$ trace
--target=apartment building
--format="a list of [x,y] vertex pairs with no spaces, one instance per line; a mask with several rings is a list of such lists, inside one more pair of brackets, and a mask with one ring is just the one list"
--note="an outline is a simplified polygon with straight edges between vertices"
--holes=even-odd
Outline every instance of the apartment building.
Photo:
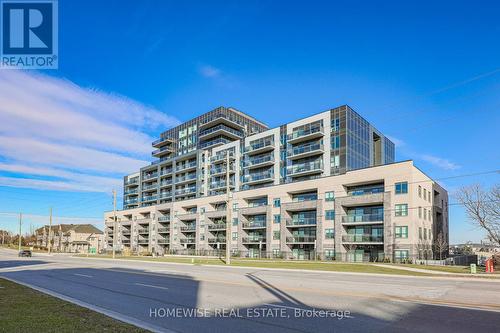
[[112,211],[105,213],[106,247],[135,252],[216,254],[229,244],[234,255],[253,257],[259,256],[310,259],[316,257],[352,261],[403,260],[407,258],[432,258],[436,236],[440,233],[448,240],[447,192],[409,161],[394,163],[394,144],[348,106],[342,106],[272,129],[233,108],[219,108],[164,133],[152,146],[169,152],[159,155],[157,150],[152,154],[159,158],[138,172],[124,178],[124,210],[116,212],[116,222]]
[[[90,224],[59,224],[51,226],[51,227],[47,225],[36,230],[35,229],[36,245],[39,247],[47,248],[49,242],[49,238],[51,239],[51,247],[53,251],[59,252],[82,253],[86,253],[90,251],[97,252],[104,249],[104,235],[102,231]],[[51,231],[49,236],[49,229]]]

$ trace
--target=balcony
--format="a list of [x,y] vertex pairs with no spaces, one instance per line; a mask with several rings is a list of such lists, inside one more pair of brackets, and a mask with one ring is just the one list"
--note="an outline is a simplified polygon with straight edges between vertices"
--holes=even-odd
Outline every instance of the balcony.
[[318,200],[301,200],[303,201],[298,201],[292,202],[282,203],[282,209],[291,212],[309,211],[317,209],[318,205]]
[[273,170],[269,170],[269,171],[262,172],[249,174],[245,174],[243,177],[243,183],[247,185],[262,183],[271,182],[269,181],[274,181],[274,175]]
[[[220,166],[218,167],[212,167],[210,170],[210,174],[211,176],[225,174],[227,173],[227,168],[225,167]],[[235,168],[234,166],[230,166],[229,171],[230,174],[234,174],[235,172]]]
[[158,185],[156,182],[155,184],[147,185],[142,187],[142,191],[147,191],[156,190],[158,189]]
[[242,228],[245,229],[265,229],[266,227],[266,220],[257,220],[255,221],[251,221],[243,222],[242,224]]
[[158,173],[157,172],[153,172],[155,173],[144,174],[142,178],[143,181],[156,178],[158,177]]
[[129,230],[122,230],[122,235],[126,235],[125,236],[131,235],[131,231]]
[[249,237],[243,237],[242,239],[242,243],[251,244],[256,244],[265,243],[266,241],[266,237],[264,236],[253,236]]
[[139,218],[141,219],[136,219],[136,222],[140,224],[146,224],[151,222],[153,220],[150,218]]
[[160,138],[152,142],[152,146],[156,148],[160,147],[164,145],[169,144],[174,142],[174,139],[172,138]]
[[125,245],[130,245],[130,240],[126,239],[124,239],[120,242]]
[[230,160],[234,160],[235,159],[235,155],[233,152],[229,152],[225,151],[221,153],[216,153],[215,155],[210,158],[210,162],[216,164],[216,163],[220,163],[226,161],[227,159],[226,155],[229,154],[229,158]]
[[217,243],[225,243],[226,241],[226,237],[215,237],[213,238],[208,238],[208,243],[212,243],[210,244]]
[[216,224],[211,224],[207,225],[208,229],[209,230],[213,231],[218,230],[226,230],[227,226],[227,224],[225,223],[214,223]]
[[164,176],[171,175],[173,171],[173,169],[171,168],[167,168],[169,169],[165,169],[160,172],[160,176],[162,177]]
[[149,228],[140,228],[136,231],[138,231],[138,234],[149,234]]
[[125,191],[124,190],[124,194],[125,196],[132,195],[137,195],[138,193],[138,189],[133,189]]
[[207,148],[222,145],[231,142],[230,140],[223,138],[217,138],[217,139],[204,142],[199,145],[200,150],[201,149],[205,149]]
[[[217,182],[214,182],[210,183],[210,189],[214,190],[221,189],[225,189],[227,186],[228,185],[226,181],[221,181]],[[229,182],[229,187],[232,188],[234,188],[235,187],[235,183],[232,181]]]
[[205,140],[214,137],[222,135],[229,137],[235,140],[239,139],[243,137],[243,132],[239,130],[234,129],[224,124],[219,124],[219,125],[203,130],[202,129],[199,133],[199,138]]
[[192,181],[195,181],[197,177],[196,173],[192,173],[182,176],[176,176],[175,178],[175,182],[176,184],[180,184]]
[[297,227],[312,226],[312,227],[316,226],[317,222],[317,220],[314,216],[313,218],[296,218],[286,219],[286,223],[287,227]]
[[290,134],[287,137],[287,139],[288,143],[292,144],[317,138],[321,138],[324,134],[324,130],[322,125],[316,125],[318,126],[313,126],[306,129],[302,129],[294,131]]
[[159,196],[159,199],[168,199],[172,198],[172,192],[170,191],[166,192],[161,192]]
[[288,150],[287,152],[288,158],[292,160],[302,158],[308,157],[316,155],[321,154],[324,152],[324,148],[323,144],[317,143],[315,144],[311,144],[300,146],[294,147]]
[[170,216],[160,216],[159,218],[158,216],[158,221],[161,222],[170,222],[171,220]]
[[139,203],[138,202],[138,198],[134,198],[126,200],[124,202],[125,205],[130,205]]
[[260,141],[256,143],[250,144],[249,146],[245,147],[245,153],[249,155],[253,155],[261,153],[268,151],[274,150],[274,140],[270,139],[265,139],[267,140]]
[[175,169],[176,171],[177,172],[182,171],[186,171],[190,169],[195,169],[197,166],[197,162],[195,161],[191,161],[193,162],[186,163],[179,165],[177,165]]
[[357,215],[352,215],[342,216],[342,224],[350,225],[351,224],[355,225],[366,224],[383,224],[384,222],[384,215],[382,214],[361,214]]
[[187,195],[196,194],[196,187],[191,187],[189,188],[176,189],[175,191],[175,195],[178,196],[183,196]]
[[184,238],[180,239],[180,243],[183,244],[195,244],[196,242],[196,238],[192,237],[194,238]]
[[151,153],[153,157],[159,157],[170,154],[174,151],[173,147],[169,146],[164,146],[160,148],[155,150]]
[[158,237],[157,242],[159,245],[166,244],[170,244],[170,242],[169,238],[159,238]]
[[295,236],[291,237],[287,237],[286,240],[287,243],[293,243],[291,244],[302,243],[315,243],[316,239],[316,236]]
[[303,176],[310,174],[314,174],[321,173],[323,169],[323,164],[321,160],[318,160],[318,161],[302,163],[301,164],[297,164],[287,167],[287,174],[292,177],[296,177]]
[[159,159],[152,162],[151,161],[151,165],[161,164],[160,163],[173,159],[170,157],[163,157]]
[[158,228],[158,233],[168,233],[170,232],[170,228]]
[[196,225],[194,224],[190,225],[188,225],[180,227],[180,231],[183,232],[195,232],[196,230]]
[[379,236],[368,234],[349,234],[345,235],[342,235],[342,242],[345,243],[351,243],[358,244],[362,243],[367,244],[371,244],[375,243],[379,244],[383,244],[384,240],[383,236]]
[[244,168],[249,169],[264,167],[273,165],[275,161],[274,159],[274,155],[270,154],[268,155],[256,158],[248,158],[244,161],[243,166]]
[[157,200],[157,196],[155,195],[151,196],[143,196],[141,199],[142,202],[146,202],[155,201]]
[[162,180],[160,183],[160,187],[163,187],[170,186],[174,183],[173,182],[171,178],[170,179]]
[[138,239],[138,244],[141,245],[148,245],[149,243],[149,239]]

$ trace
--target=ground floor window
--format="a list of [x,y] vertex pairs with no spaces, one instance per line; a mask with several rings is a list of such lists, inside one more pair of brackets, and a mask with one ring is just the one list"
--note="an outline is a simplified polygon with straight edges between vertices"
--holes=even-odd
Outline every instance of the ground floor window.
[[325,258],[330,260],[335,258],[335,250],[333,249],[325,249]]
[[409,257],[409,250],[396,250],[395,249],[394,254],[396,260],[408,259]]

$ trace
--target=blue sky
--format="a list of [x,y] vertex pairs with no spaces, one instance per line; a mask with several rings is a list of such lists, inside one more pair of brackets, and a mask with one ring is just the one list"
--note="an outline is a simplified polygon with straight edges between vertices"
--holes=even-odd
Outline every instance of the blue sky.
[[[112,208],[111,189],[120,186],[122,175],[136,170],[150,160],[150,141],[164,129],[221,105],[233,106],[273,126],[347,103],[397,142],[397,160],[414,159],[417,166],[435,179],[499,169],[498,131],[500,123],[500,38],[499,4],[493,1],[480,3],[453,1],[386,2],[284,1],[61,1],[59,7],[59,70],[38,72],[0,71],[0,228],[16,229],[16,212],[25,211],[25,228],[46,224],[49,207],[53,206],[56,222],[83,221],[99,223],[103,212]],[[468,223],[461,207],[451,206],[451,242],[482,239],[482,234]],[[478,182],[488,187],[499,181],[499,173],[442,180],[452,197],[459,187]]]

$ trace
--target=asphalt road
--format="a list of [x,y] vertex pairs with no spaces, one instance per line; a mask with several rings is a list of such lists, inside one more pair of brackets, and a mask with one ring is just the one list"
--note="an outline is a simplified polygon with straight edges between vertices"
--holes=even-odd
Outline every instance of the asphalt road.
[[0,249],[0,275],[49,291],[104,312],[157,331],[176,332],[498,332],[500,325],[500,281],[438,277],[434,278],[291,271],[200,266],[101,259],[74,258],[67,256],[45,256],[35,254],[34,258],[17,258],[16,253]]

